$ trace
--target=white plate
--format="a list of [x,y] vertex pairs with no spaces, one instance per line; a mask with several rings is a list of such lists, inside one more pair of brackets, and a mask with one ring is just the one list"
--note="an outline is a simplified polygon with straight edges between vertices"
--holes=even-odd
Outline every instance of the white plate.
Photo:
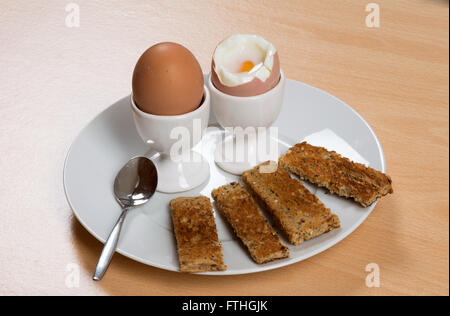
[[[136,132],[129,103],[129,97],[125,97],[101,113],[83,129],[72,145],[67,156],[64,168],[64,186],[67,199],[77,219],[92,235],[104,243],[121,212],[113,196],[113,182],[117,172],[132,157],[140,155],[149,155],[148,149]],[[280,147],[283,152],[287,146],[306,139],[311,143],[335,150],[354,160],[369,164],[373,168],[385,172],[384,154],[376,136],[364,119],[349,106],[333,96],[321,90],[299,82],[287,80],[286,84],[285,99],[281,113],[274,125],[279,128]],[[219,132],[210,132],[203,140],[202,152],[210,162],[211,175],[207,183],[193,190],[179,194],[165,194],[157,192],[149,202],[129,213],[123,228],[117,251],[122,254],[137,261],[160,268],[175,271],[179,270],[176,246],[169,214],[168,201],[177,196],[193,196],[201,194],[209,197],[212,189],[239,178],[226,173],[217,168],[213,160],[214,145]],[[362,208],[353,202],[328,194],[308,184],[309,188],[342,220],[340,228],[297,246],[289,245],[291,257],[260,265],[254,263],[220,214],[216,213],[216,222],[220,239],[224,249],[224,260],[228,267],[227,271],[206,273],[216,275],[252,273],[281,267],[306,259],[331,247],[343,239],[352,232],[364,221],[374,208],[375,204],[367,208]],[[212,116],[211,125],[216,120]]]

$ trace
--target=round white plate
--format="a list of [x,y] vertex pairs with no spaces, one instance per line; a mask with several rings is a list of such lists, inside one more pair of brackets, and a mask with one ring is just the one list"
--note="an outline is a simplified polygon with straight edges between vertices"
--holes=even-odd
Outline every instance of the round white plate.
[[[120,213],[120,208],[113,196],[113,182],[118,171],[132,156],[151,156],[149,149],[136,132],[129,103],[129,95],[111,106],[101,113],[82,130],[72,145],[67,156],[64,168],[64,186],[67,199],[77,219],[92,235],[102,242],[106,240]],[[282,153],[291,145],[303,140],[335,150],[355,161],[365,163],[378,170],[385,172],[384,154],[376,136],[364,119],[349,106],[335,97],[321,90],[293,80],[286,80],[285,100],[280,115],[274,124],[278,128],[279,144]],[[195,196],[200,194],[210,197],[210,190],[240,178],[222,171],[214,162],[213,155],[216,143],[222,135],[222,131],[212,130],[203,138],[200,151],[210,162],[210,178],[203,185],[190,191],[177,194],[166,194],[157,192],[148,203],[131,211],[125,221],[117,251],[122,254],[139,262],[167,270],[178,271],[179,267],[168,204],[171,199],[178,196]],[[202,273],[216,275],[252,273],[276,268],[304,260],[331,247],[343,239],[353,231],[364,221],[374,208],[375,204],[365,209],[355,203],[324,192],[307,183],[308,188],[320,198],[341,220],[341,228],[337,229],[297,246],[291,245],[284,240],[290,249],[290,257],[260,265],[254,263],[221,215],[215,212],[218,233],[224,249],[224,261],[228,267],[227,271]],[[210,124],[214,125],[215,119],[211,117]]]

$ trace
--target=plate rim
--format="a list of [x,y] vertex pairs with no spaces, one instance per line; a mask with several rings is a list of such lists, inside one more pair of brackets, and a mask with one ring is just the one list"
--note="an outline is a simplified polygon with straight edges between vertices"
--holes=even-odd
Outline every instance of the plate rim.
[[[345,233],[338,238],[333,239],[320,245],[315,250],[311,251],[304,255],[293,258],[287,258],[276,261],[269,265],[262,265],[257,268],[249,268],[237,271],[228,270],[217,272],[208,272],[192,273],[196,275],[212,275],[216,276],[248,274],[262,272],[288,266],[298,262],[303,261],[327,250],[345,239],[359,227],[368,217],[372,212],[378,202],[378,200],[367,208],[367,212],[357,221],[353,225],[349,227]],[[63,187],[65,196],[72,212],[79,223],[95,238],[103,244],[107,241],[93,231],[80,217],[78,213],[74,208],[66,187],[67,165],[68,159],[75,143],[80,136],[91,123],[109,109],[113,105],[109,105],[92,118],[77,134],[71,144],[68,150],[64,161],[63,172]],[[286,81],[294,82],[302,85],[310,89],[313,89],[334,99],[345,106],[363,122],[370,132],[376,143],[381,159],[381,170],[384,174],[386,170],[385,155],[379,139],[370,125],[357,111],[348,104],[339,98],[326,91],[303,82],[292,79],[286,78]],[[156,263],[144,259],[117,247],[116,252],[126,257],[142,264],[169,271],[181,273],[180,271],[169,266]]]

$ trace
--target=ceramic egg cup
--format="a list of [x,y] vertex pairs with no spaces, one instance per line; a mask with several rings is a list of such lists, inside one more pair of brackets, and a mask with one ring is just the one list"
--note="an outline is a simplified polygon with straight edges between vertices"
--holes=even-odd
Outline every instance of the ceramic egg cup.
[[[259,135],[265,132],[260,130],[261,126],[267,130],[277,118],[280,112],[284,97],[285,77],[284,72],[280,69],[280,79],[277,85],[269,91],[259,95],[247,97],[239,97],[226,94],[217,89],[212,82],[210,73],[207,84],[211,95],[211,105],[216,118],[219,124],[226,130],[233,129],[234,133],[230,135],[217,145],[214,156],[216,164],[224,170],[232,174],[241,175],[243,171],[253,168],[255,165],[267,160],[273,160],[277,161],[278,156],[268,159],[257,156],[255,160],[250,160],[248,155],[242,159],[238,159],[235,155],[234,159],[230,159],[224,149],[231,148],[233,153],[258,153],[258,139],[263,139],[268,137],[268,135]],[[236,131],[246,130],[248,128],[253,128],[255,135],[247,135],[244,142],[236,141]]]
[[[154,115],[144,112],[137,107],[131,95],[130,102],[137,131],[140,136],[151,148],[159,153],[156,157],[152,159],[156,166],[158,174],[158,183],[157,190],[166,193],[174,193],[186,191],[198,186],[207,180],[209,176],[209,163],[199,154],[191,149],[199,142],[207,127],[210,113],[210,93],[204,85],[204,96],[201,105],[195,110],[186,114],[170,116]],[[178,152],[174,154],[174,147],[179,148],[182,141],[185,149],[181,154]]]

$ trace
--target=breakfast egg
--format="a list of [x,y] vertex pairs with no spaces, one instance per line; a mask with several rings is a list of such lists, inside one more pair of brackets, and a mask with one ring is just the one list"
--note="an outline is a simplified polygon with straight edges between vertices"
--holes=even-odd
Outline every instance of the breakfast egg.
[[142,111],[155,115],[178,115],[190,112],[198,108],[202,101],[204,85],[204,79],[202,70],[197,60],[189,50],[180,44],[168,42],[164,42],[155,45],[146,50],[139,59],[135,67],[132,79],[132,85],[133,97],[136,104]]
[[270,90],[276,86],[280,79],[280,65],[277,51],[273,44],[269,42],[262,37],[257,35],[241,34],[235,34],[224,40],[216,47],[212,61],[211,81],[216,88],[222,92],[230,95],[244,97],[262,94]]

